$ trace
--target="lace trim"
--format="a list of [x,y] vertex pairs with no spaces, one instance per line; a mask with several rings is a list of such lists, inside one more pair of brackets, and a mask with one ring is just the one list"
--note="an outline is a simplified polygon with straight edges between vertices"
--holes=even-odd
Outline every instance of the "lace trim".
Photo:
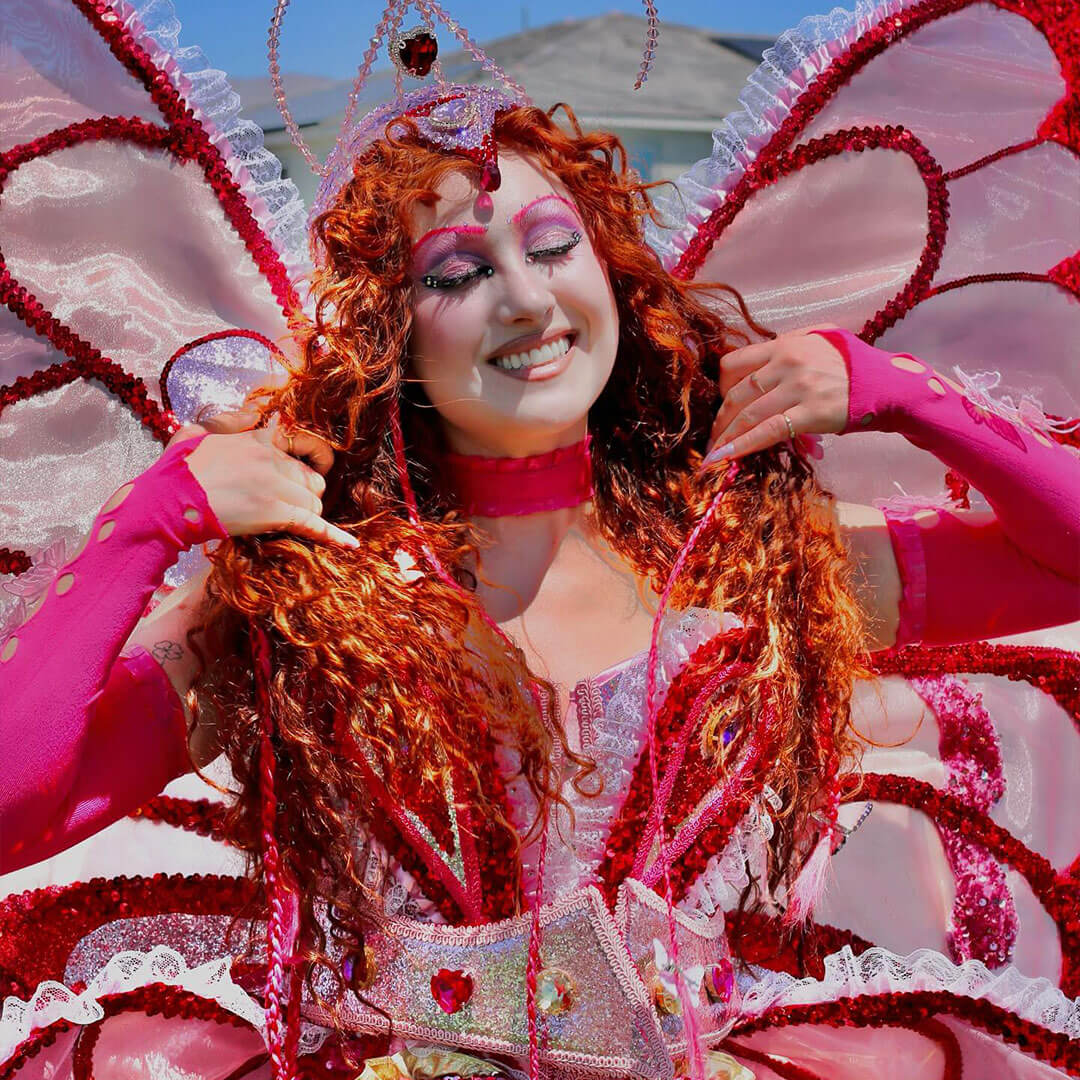
[[917,4],[921,0],[859,0],[853,11],[835,7],[829,14],[806,17],[794,28],[781,35],[749,78],[739,97],[740,106],[713,132],[713,155],[699,162],[674,182],[675,189],[657,189],[652,198],[663,226],[646,220],[646,241],[657,253],[666,269],[672,269],[686,249],[697,228],[734,188],[758,153],[779,128],[804,90],[854,41],[887,18]]
[[179,45],[181,26],[171,0],[142,0],[131,7],[119,7],[126,27],[140,45],[148,50],[155,64],[167,71],[223,156],[236,182],[241,188],[261,229],[273,244],[293,279],[309,271],[305,206],[295,183],[281,177],[281,163],[264,145],[264,134],[256,124],[240,115],[242,103],[223,72],[212,67],[200,47]]
[[1080,1007],[1045,978],[1031,979],[1012,966],[993,972],[976,959],[957,966],[936,950],[922,949],[903,957],[877,946],[856,956],[848,946],[826,958],[824,979],[796,979],[785,973],[755,967],[753,975],[739,978],[743,992],[742,1011],[745,1017],[759,1016],[775,1008],[833,1001],[838,998],[889,993],[942,990],[967,997],[986,1000],[1023,1019],[1075,1039],[1080,1038]]
[[[179,953],[165,946],[157,946],[148,952],[120,951],[95,975],[83,992],[78,993],[55,981],[42,982],[27,1002],[13,996],[5,999],[0,1017],[0,1061],[6,1060],[33,1031],[44,1028],[60,1020],[83,1026],[98,1023],[105,1015],[99,1001],[103,996],[126,993],[155,983],[181,988],[217,1004],[246,1021],[261,1034],[264,1022],[263,1011],[257,1002],[231,980],[231,958],[227,956],[190,968]],[[301,1029],[300,1052],[307,1054],[319,1049],[327,1036],[326,1029],[305,1022]]]
[[685,896],[678,906],[682,911],[711,919],[735,908],[743,891],[752,881],[756,883],[757,898],[770,910],[775,909],[774,898],[767,892],[768,870],[768,843],[774,832],[774,824],[768,809],[779,810],[782,803],[776,793],[766,785],[764,794],[756,799],[733,832],[722,852],[712,856],[702,872],[689,887]]
[[[603,782],[603,791],[597,796],[583,796],[570,785],[563,793],[575,817],[572,831],[566,810],[561,810],[547,858],[545,891],[548,896],[596,883],[596,871],[603,860],[612,822],[625,798],[645,737],[646,655],[641,653],[604,676],[584,681],[590,692],[612,679],[614,688],[606,708],[596,710],[587,720],[590,739],[588,751]],[[661,700],[672,680],[702,643],[736,624],[734,616],[701,608],[669,613],[663,620],[657,687]],[[532,844],[523,856],[523,870],[528,888],[535,879],[536,844]],[[515,801],[528,798],[519,784],[512,785]]]

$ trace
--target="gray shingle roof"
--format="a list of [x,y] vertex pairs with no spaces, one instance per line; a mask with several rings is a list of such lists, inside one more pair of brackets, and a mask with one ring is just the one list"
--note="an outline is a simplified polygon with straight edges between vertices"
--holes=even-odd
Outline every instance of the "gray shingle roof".
[[[533,100],[544,108],[562,100],[570,104],[583,121],[617,127],[667,127],[680,130],[711,130],[732,107],[747,77],[772,39],[745,35],[726,35],[685,26],[662,24],[660,43],[652,74],[641,91],[632,91],[646,31],[645,19],[617,12],[584,19],[568,20],[528,30],[485,44],[485,52],[526,88]],[[300,125],[316,124],[341,114],[351,85],[348,80],[334,81],[315,76],[286,76],[290,107]],[[233,81],[252,120],[270,132],[283,126],[272,99],[268,79],[242,79]],[[450,81],[489,81],[463,51],[443,53],[443,72]],[[362,111],[394,96],[394,72],[374,72],[360,100]],[[443,27],[438,34],[444,51],[451,36]]]

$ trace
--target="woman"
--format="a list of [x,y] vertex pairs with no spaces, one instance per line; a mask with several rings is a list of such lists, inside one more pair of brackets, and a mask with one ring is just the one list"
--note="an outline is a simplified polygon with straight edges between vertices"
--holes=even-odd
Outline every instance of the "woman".
[[[920,359],[871,349],[846,332],[823,329],[750,345],[701,303],[706,293],[669,277],[642,243],[643,191],[619,168],[612,137],[563,132],[541,112],[502,101],[483,158],[422,135],[419,110],[358,151],[355,174],[316,225],[315,320],[297,330],[302,353],[285,384],[257,398],[258,414],[180,431],[162,460],[111,499],[36,614],[0,643],[9,770],[2,836],[5,867],[31,864],[137,809],[171,778],[225,751],[240,794],[220,830],[250,856],[270,904],[266,954],[230,924],[233,914],[254,915],[258,943],[264,909],[245,883],[155,883],[137,898],[119,878],[93,897],[94,915],[48,919],[43,903],[6,912],[5,976],[24,1000],[42,977],[87,984],[86,1002],[130,1009],[133,990],[101,982],[119,947],[189,965],[216,964],[214,979],[149,971],[135,987],[169,983],[165,1017],[141,1029],[74,1014],[83,1032],[38,1024],[7,1064],[82,1071],[108,1060],[162,1070],[193,1054],[208,1075],[263,1068],[262,1016],[276,1074],[289,1073],[297,1035],[317,1044],[310,1023],[339,1031],[319,1054],[385,1075],[483,1074],[518,1065],[666,1076],[685,1057],[691,1074],[740,1075],[720,1044],[765,1076],[911,1069],[916,1055],[929,1076],[961,1057],[995,1070],[1069,1064],[1062,995],[1006,969],[1023,999],[1009,1023],[1045,1026],[1035,1060],[983,1037],[989,1021],[950,1006],[954,983],[1004,1009],[987,968],[951,966],[940,911],[923,915],[858,838],[842,856],[828,915],[879,943],[935,946],[910,964],[841,931],[799,933],[844,835],[838,815],[865,744],[905,740],[911,729],[853,730],[850,695],[867,646],[964,641],[1076,617],[1074,458],[1038,430],[998,422]],[[804,435],[868,428],[898,431],[961,473],[986,495],[993,512],[898,517],[831,503],[802,454]],[[809,991],[768,969],[817,974],[812,992],[831,1006],[861,992],[868,1010],[845,1023],[880,1024],[866,966],[877,963],[934,997],[933,1007],[889,995],[889,1039],[813,1026],[721,1043],[733,1022],[745,1033],[793,1015]],[[146,602],[180,549],[226,535],[210,570],[145,615]],[[851,944],[860,970],[844,979],[818,956]],[[739,956],[742,1002],[723,938],[726,907]],[[941,863],[941,852],[907,828],[907,852]]]
[[[317,318],[301,332],[304,360],[260,405],[260,422],[231,417],[178,432],[162,463],[117,493],[42,607],[3,647],[15,703],[10,738],[45,706],[62,713],[69,729],[49,745],[22,744],[14,774],[39,781],[15,786],[4,814],[6,858],[30,863],[136,809],[185,767],[178,700],[192,704],[191,761],[201,766],[224,750],[241,789],[228,828],[283,905],[298,897],[300,937],[307,960],[363,987],[379,974],[354,971],[381,899],[404,888],[414,918],[461,923],[508,918],[597,882],[613,897],[638,840],[607,758],[599,770],[578,690],[648,653],[659,596],[713,492],[724,492],[674,580],[671,608],[698,610],[693,663],[667,658],[667,679],[716,678],[690,735],[698,769],[770,789],[776,829],[741,903],[747,911],[806,910],[817,889],[798,880],[815,847],[829,854],[842,776],[857,770],[861,744],[848,723],[851,687],[864,647],[890,647],[918,602],[901,585],[905,527],[868,508],[833,506],[789,436],[841,431],[869,413],[976,475],[996,515],[950,514],[922,542],[929,566],[995,558],[1026,584],[997,614],[995,634],[1029,629],[1075,606],[1074,512],[1066,493],[1076,465],[1066,450],[1026,432],[1007,444],[963,413],[961,395],[919,360],[891,357],[837,331],[796,334],[740,349],[694,288],[671,279],[640,244],[644,192],[617,163],[613,137],[565,133],[537,109],[510,107],[494,123],[503,183],[484,200],[471,159],[428,146],[406,119],[361,154],[354,177],[314,229],[326,258],[314,282]],[[210,569],[138,621],[130,640],[146,651],[135,665],[116,656],[176,548],[226,535]],[[47,640],[59,627],[106,682],[110,719],[75,680],[49,667]],[[122,786],[104,759],[141,730],[140,777]],[[929,641],[979,634],[978,618],[930,610]],[[589,851],[589,830],[575,838],[574,809],[587,816],[593,799],[605,812],[608,850]],[[124,590],[95,585],[94,560],[117,557],[118,541],[131,559]],[[469,833],[475,851],[457,880],[434,869]],[[949,605],[978,611],[978,597],[936,575],[929,584]],[[620,766],[630,766],[658,717],[645,707]],[[754,740],[768,741],[762,765],[742,775]],[[1054,612],[1029,603],[1033,590],[1057,597]],[[410,849],[409,814],[430,832]],[[269,766],[276,804],[259,795]],[[691,890],[675,858],[678,899]],[[157,718],[149,735],[140,705]]]

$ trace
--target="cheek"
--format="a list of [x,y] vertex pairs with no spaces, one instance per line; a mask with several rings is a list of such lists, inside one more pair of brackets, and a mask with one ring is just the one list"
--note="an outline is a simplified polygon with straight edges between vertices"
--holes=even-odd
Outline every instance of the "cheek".
[[446,371],[451,367],[471,366],[481,337],[483,324],[467,300],[447,302],[437,299],[424,299],[415,308],[411,335],[414,364],[437,364]]
[[578,301],[591,325],[596,346],[609,345],[618,339],[618,314],[608,275],[603,265],[594,254],[587,260],[583,260],[579,274],[573,283]]

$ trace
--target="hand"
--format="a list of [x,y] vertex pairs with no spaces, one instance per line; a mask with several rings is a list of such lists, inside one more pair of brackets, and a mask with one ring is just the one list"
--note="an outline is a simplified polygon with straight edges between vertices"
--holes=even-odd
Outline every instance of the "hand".
[[754,453],[803,435],[842,432],[848,417],[849,378],[844,358],[825,338],[806,329],[777,336],[774,340],[753,344],[730,352],[721,359],[720,383],[724,401],[714,422],[703,467]]
[[283,531],[317,540],[336,542],[352,548],[360,546],[355,537],[321,518],[325,476],[333,464],[334,454],[324,439],[302,432],[291,435],[277,425],[256,429],[257,414],[246,411],[220,414],[197,424],[185,425],[174,434],[169,444],[211,432],[187,458],[187,466],[204,491],[210,506],[228,535],[239,536]]

